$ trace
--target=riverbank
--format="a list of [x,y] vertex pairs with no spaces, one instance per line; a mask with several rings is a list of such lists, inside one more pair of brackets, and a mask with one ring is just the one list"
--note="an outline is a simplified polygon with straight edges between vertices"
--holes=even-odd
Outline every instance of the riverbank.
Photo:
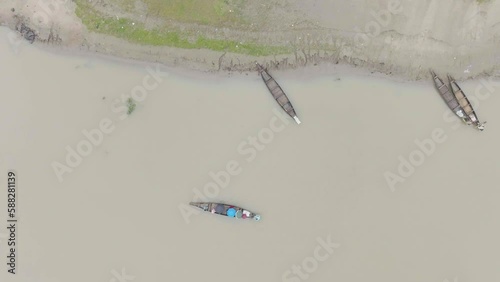
[[[500,2],[496,1],[485,1],[433,0],[427,3],[405,0],[377,1],[357,0],[348,5],[329,1],[255,1],[251,4],[231,0],[224,4],[212,0],[216,14],[203,14],[194,7],[188,7],[170,14],[160,9],[157,13],[151,12],[151,1],[94,1],[54,1],[49,6],[42,0],[7,0],[0,3],[0,23],[12,29],[28,40],[41,45],[62,47],[66,50],[93,52],[129,59],[152,62],[206,72],[242,72],[254,70],[256,61],[273,69],[292,69],[318,65],[348,65],[390,75],[396,74],[409,80],[416,80],[428,77],[428,68],[450,73],[460,79],[495,75],[495,69],[500,66],[500,52],[496,47],[500,41]],[[199,13],[197,18],[186,16],[193,11]]]

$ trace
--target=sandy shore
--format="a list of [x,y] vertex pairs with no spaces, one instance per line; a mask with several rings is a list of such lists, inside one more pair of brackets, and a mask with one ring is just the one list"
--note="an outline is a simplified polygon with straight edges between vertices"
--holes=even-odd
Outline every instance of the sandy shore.
[[[88,30],[75,13],[76,4],[72,1],[59,0],[48,6],[43,0],[8,0],[0,2],[0,23],[20,32],[29,40],[34,39],[36,43],[110,55],[143,61],[162,63],[166,65],[213,72],[222,71],[246,71],[254,69],[254,62],[258,61],[274,69],[280,68],[285,69],[322,64],[346,64],[388,74],[397,74],[408,79],[427,78],[428,68],[453,74],[458,78],[468,78],[480,75],[494,75],[494,70],[500,66],[499,49],[495,47],[500,43],[500,1],[433,0],[429,1],[391,0],[377,1],[359,0],[346,3],[326,0],[310,1],[253,1],[241,14],[248,19],[258,19],[247,26],[233,26],[218,28],[208,25],[169,22],[169,27],[184,31],[201,33],[208,38],[230,40],[237,42],[251,42],[265,46],[281,46],[291,49],[290,54],[266,56],[255,56],[223,51],[215,51],[204,49],[187,49],[164,46],[145,46],[112,36]],[[139,10],[134,13],[122,11],[108,1],[89,1],[96,10],[111,17],[128,17],[151,28],[163,25],[160,18],[149,17],[147,21],[141,19]]]

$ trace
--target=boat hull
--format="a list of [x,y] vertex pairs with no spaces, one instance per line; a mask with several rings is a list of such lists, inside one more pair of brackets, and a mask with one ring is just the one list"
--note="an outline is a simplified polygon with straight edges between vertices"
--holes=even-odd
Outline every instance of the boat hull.
[[258,69],[261,76],[268,89],[273,97],[288,115],[289,115],[299,124],[301,123],[289,99],[280,86],[276,81],[261,65],[257,64]]
[[477,128],[481,130],[484,130],[484,123],[481,123],[478,118],[469,100],[458,84],[456,82],[454,78],[448,75],[449,83],[450,83],[450,87],[455,97],[459,103],[467,117],[467,121],[469,125],[471,124],[475,126]]
[[433,78],[434,84],[440,95],[443,99],[449,108],[460,118],[466,123],[470,123],[468,115],[466,114],[464,110],[461,106],[458,100],[448,86],[431,70],[431,74]]
[[191,202],[190,205],[197,207],[205,211],[215,214],[242,219],[253,219],[257,221],[260,220],[260,215],[254,213],[245,209],[232,205],[225,204],[221,203],[199,202]]

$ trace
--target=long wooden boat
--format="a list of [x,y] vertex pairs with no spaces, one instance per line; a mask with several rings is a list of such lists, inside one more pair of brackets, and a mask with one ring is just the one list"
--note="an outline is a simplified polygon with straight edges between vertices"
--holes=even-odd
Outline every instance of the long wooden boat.
[[253,219],[257,221],[260,220],[260,215],[254,213],[245,209],[232,205],[224,204],[220,203],[200,202],[191,202],[190,205],[197,207],[205,211],[225,216],[232,217],[240,219]]
[[464,112],[467,115],[469,123],[473,125],[477,128],[482,131],[484,130],[484,124],[487,122],[481,123],[479,120],[469,100],[466,96],[465,94],[459,86],[454,78],[449,75],[448,74],[448,78],[450,85],[450,87],[454,95],[458,101]]
[[264,82],[274,98],[287,114],[289,115],[299,124],[301,123],[290,101],[280,86],[272,76],[268,73],[266,69],[259,64],[257,64],[258,70]]
[[451,110],[466,123],[470,125],[469,117],[461,106],[458,100],[452,92],[451,92],[449,87],[431,70],[430,71],[431,75],[432,75],[435,86],[443,99]]

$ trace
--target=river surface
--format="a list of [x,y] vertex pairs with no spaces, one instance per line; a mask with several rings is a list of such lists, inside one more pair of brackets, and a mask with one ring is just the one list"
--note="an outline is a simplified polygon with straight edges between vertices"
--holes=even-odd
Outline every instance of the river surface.
[[[2,28],[0,32],[0,80],[2,100],[0,104],[0,170],[1,174],[0,217],[3,226],[7,226],[7,173],[12,170],[16,173],[16,276],[7,272],[9,229],[0,228],[0,280],[29,282],[222,281],[333,281],[353,282],[380,281],[388,282],[499,281],[500,249],[500,173],[499,151],[500,137],[499,86],[483,85],[482,80],[463,82],[463,88],[477,104],[476,110],[480,119],[489,121],[483,133],[465,125],[452,115],[430,83],[407,83],[355,74],[315,75],[296,72],[272,72],[289,96],[302,122],[299,126],[279,108],[256,73],[228,77],[204,75],[86,55],[61,55],[8,39],[10,32]],[[187,207],[188,202],[201,199],[238,205],[260,214],[261,221],[238,220],[196,211]],[[137,100],[135,110],[128,116],[127,99],[132,93]]]

